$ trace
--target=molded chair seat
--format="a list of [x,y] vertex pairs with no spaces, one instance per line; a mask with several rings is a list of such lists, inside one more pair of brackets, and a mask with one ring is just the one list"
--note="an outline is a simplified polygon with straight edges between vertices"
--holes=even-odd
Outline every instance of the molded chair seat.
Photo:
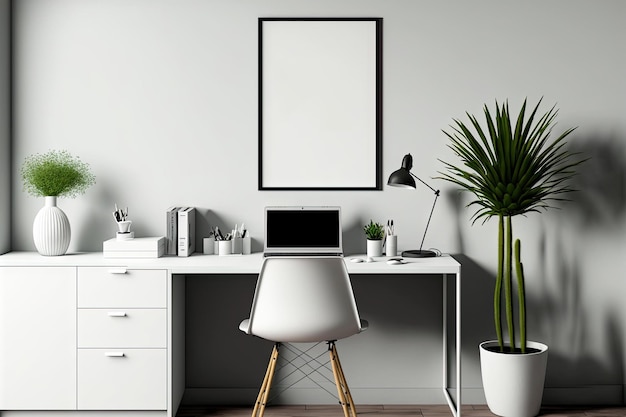
[[338,357],[335,341],[360,333],[368,328],[368,321],[360,319],[350,280],[343,258],[339,257],[308,257],[290,256],[288,257],[271,257],[264,260],[257,283],[251,310],[250,317],[240,322],[239,329],[245,333],[275,342],[270,361],[252,415],[254,417],[262,417],[270,391],[281,343],[318,342],[328,342],[330,361],[340,401],[346,417],[356,417],[356,410]]

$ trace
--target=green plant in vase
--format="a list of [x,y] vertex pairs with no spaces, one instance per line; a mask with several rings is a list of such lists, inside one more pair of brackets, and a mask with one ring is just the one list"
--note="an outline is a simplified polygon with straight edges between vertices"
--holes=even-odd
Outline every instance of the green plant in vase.
[[[474,199],[467,206],[477,208],[472,217],[474,223],[480,219],[484,222],[493,217],[498,217],[498,264],[493,299],[494,321],[498,350],[502,352],[526,354],[527,350],[526,301],[523,263],[521,259],[521,240],[513,238],[512,217],[533,212],[542,212],[552,207],[555,202],[564,200],[563,195],[572,191],[567,181],[575,174],[575,167],[582,162],[566,149],[566,138],[575,128],[567,129],[552,141],[550,135],[558,112],[554,106],[544,114],[538,115],[540,100],[526,119],[526,100],[515,118],[511,118],[508,103],[496,104],[494,116],[485,104],[484,109],[486,128],[483,128],[476,117],[468,113],[469,125],[455,118],[451,133],[444,131],[451,142],[449,146],[462,162],[461,165],[443,161],[446,171],[441,178],[450,182],[473,194]],[[494,376],[494,383],[488,383],[496,373],[483,366],[483,347],[488,350],[486,342],[481,345],[481,367],[483,371],[483,383],[490,410],[499,415],[535,415],[540,407],[547,356],[543,355],[543,363],[535,368],[542,368],[534,382],[535,387],[525,390],[509,387],[506,382]],[[517,327],[514,319],[513,296],[513,278],[517,280]],[[504,346],[503,321],[507,324],[508,346]],[[532,342],[536,346],[541,346],[547,354],[547,346]],[[503,369],[503,365],[500,361],[496,367]]]
[[33,224],[33,237],[35,245],[40,254],[48,256],[64,255],[68,248],[71,237],[70,225],[66,215],[56,204],[57,197],[67,197],[72,198],[85,193],[88,188],[95,183],[95,177],[91,172],[88,165],[66,151],[52,150],[46,153],[29,155],[25,160],[20,171],[24,189],[30,195],[45,198],[45,206],[38,212]]
[[364,226],[364,230],[367,240],[367,254],[368,258],[378,257],[382,256],[383,239],[385,235],[385,230],[383,225],[372,220],[368,224]]
[[31,195],[40,197],[51,196],[72,198],[85,193],[88,188],[95,183],[95,177],[90,171],[89,165],[65,151],[52,150],[43,154],[34,154],[27,157],[22,165],[21,174],[25,191]]
[[558,197],[573,190],[567,185],[567,180],[575,174],[574,167],[583,161],[571,159],[573,155],[565,149],[565,139],[575,128],[567,129],[553,141],[548,140],[557,112],[554,106],[534,123],[541,99],[525,121],[526,100],[525,100],[513,126],[507,102],[499,106],[496,101],[496,113],[494,118],[486,105],[484,111],[487,128],[486,132],[474,116],[468,114],[471,124],[467,125],[456,119],[452,133],[444,132],[451,141],[450,149],[464,162],[462,167],[444,161],[448,172],[441,177],[474,194],[475,198],[468,206],[478,206],[473,216],[474,221],[498,216],[498,266],[494,297],[494,316],[496,332],[501,350],[504,350],[501,315],[501,293],[504,289],[505,313],[510,347],[514,349],[516,337],[514,329],[512,305],[513,254],[514,255],[518,286],[520,347],[524,352],[526,343],[525,294],[523,267],[520,257],[521,244],[518,238],[513,246],[512,217],[550,208],[553,202],[565,199]]

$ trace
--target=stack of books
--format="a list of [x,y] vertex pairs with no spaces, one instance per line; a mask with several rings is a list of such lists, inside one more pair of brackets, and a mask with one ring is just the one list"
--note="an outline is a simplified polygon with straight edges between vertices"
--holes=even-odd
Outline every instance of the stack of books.
[[172,206],[166,210],[166,227],[165,250],[166,255],[187,257],[195,252],[195,215],[196,211],[194,207],[180,206]]

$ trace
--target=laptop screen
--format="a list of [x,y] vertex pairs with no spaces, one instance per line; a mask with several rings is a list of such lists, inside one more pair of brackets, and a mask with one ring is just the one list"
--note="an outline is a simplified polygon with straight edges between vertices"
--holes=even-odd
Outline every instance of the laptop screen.
[[342,239],[340,207],[299,207],[281,206],[279,207],[265,207],[265,246],[264,251],[266,255],[312,254],[335,255],[342,255]]

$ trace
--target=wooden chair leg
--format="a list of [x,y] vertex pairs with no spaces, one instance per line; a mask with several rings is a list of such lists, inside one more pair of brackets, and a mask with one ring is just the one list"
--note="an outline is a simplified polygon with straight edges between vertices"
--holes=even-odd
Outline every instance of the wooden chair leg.
[[356,409],[344,374],[334,342],[329,342],[329,351],[332,368],[338,393],[345,417],[357,417]]
[[343,369],[340,362],[338,353],[334,345],[333,348],[335,354],[337,367],[338,369],[340,378],[345,391],[344,394],[353,417],[357,416],[356,408],[352,397],[349,388]]
[[273,378],[275,372],[276,364],[278,357],[278,348],[279,344],[278,343],[273,346],[272,351],[264,379],[260,388],[254,408],[252,413],[252,417],[262,417],[264,413],[265,408],[271,387]]

